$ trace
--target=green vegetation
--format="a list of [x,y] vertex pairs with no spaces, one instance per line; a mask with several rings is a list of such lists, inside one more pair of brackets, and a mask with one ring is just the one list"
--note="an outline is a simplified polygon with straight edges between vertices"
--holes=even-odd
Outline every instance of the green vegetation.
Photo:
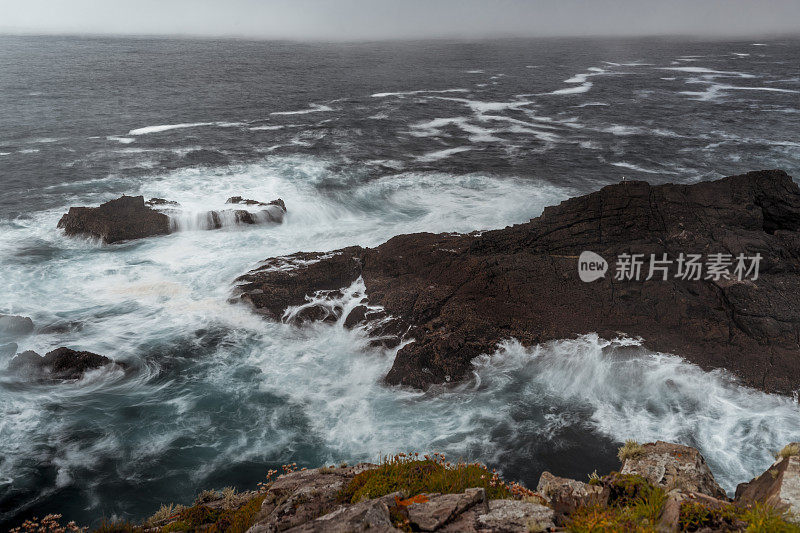
[[666,494],[664,490],[651,484],[641,476],[613,473],[601,478],[593,478],[595,484],[602,484],[609,488],[609,504],[584,507],[572,514],[568,530],[577,533],[583,533],[605,531],[618,532],[647,532],[654,531],[666,500]]
[[266,495],[262,494],[250,499],[245,505],[238,509],[213,509],[202,504],[191,507],[180,512],[176,521],[169,524],[161,529],[162,533],[185,531],[193,531],[201,529],[205,532],[212,533],[243,533],[253,525]]
[[640,456],[644,453],[644,447],[634,440],[626,440],[625,444],[621,447],[619,449],[617,454],[620,461],[623,463],[628,459],[632,459],[636,458]]
[[797,443],[792,443],[787,445],[776,454],[776,459],[785,459],[792,456],[800,455],[800,445]]
[[184,505],[176,505],[171,503],[169,504],[162,504],[161,508],[156,513],[146,520],[146,524],[153,526],[159,523],[171,518],[186,509]]
[[779,512],[774,508],[762,503],[757,503],[752,506],[739,512],[741,517],[748,525],[747,530],[748,533],[800,533],[800,525],[788,522],[786,513]]
[[374,498],[401,491],[408,495],[417,495],[423,493],[460,493],[468,488],[483,487],[490,499],[519,497],[528,496],[523,492],[529,492],[514,484],[507,484],[495,473],[478,463],[448,463],[443,454],[434,453],[420,458],[418,454],[402,454],[384,458],[378,468],[363,472],[354,477],[339,493],[339,501],[354,503],[362,500]]

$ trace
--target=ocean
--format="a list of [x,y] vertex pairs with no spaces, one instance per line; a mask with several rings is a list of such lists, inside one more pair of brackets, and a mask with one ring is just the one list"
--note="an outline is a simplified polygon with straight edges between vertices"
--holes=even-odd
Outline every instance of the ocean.
[[[798,437],[800,410],[795,399],[749,390],[723,371],[705,372],[674,354],[649,353],[634,339],[603,339],[593,335],[525,348],[512,339],[475,361],[475,375],[467,382],[422,392],[382,384],[396,352],[372,347],[362,333],[335,323],[298,327],[264,320],[246,308],[228,303],[234,279],[267,258],[302,251],[323,251],[350,245],[374,246],[399,233],[458,232],[505,227],[538,216],[544,207],[623,179],[689,183],[758,169],[779,168],[800,177],[800,40],[712,41],[677,39],[596,40],[582,39],[320,43],[214,40],[0,36],[0,313],[31,316],[38,330],[17,342],[19,350],[46,352],[60,346],[100,353],[131,365],[132,372],[98,370],[75,382],[55,385],[27,383],[4,371],[11,355],[0,357],[0,529],[54,511],[88,526],[104,518],[140,520],[168,502],[188,504],[203,488],[254,488],[270,469],[294,461],[299,467],[377,459],[384,453],[442,451],[450,458],[478,459],[534,489],[542,470],[579,478],[619,468],[615,449],[626,439],[675,441],[699,447],[726,491],[762,472],[772,461],[770,453]],[[187,222],[172,235],[112,245],[66,236],[55,225],[71,205],[95,205],[123,194],[167,198],[196,213],[222,207],[229,196],[286,201],[288,212],[283,225],[201,229]]]

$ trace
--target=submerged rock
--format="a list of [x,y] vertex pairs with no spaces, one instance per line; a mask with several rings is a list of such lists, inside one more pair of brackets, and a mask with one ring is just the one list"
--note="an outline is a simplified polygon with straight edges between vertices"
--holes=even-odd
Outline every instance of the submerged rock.
[[87,371],[96,369],[107,365],[114,364],[124,367],[121,363],[116,363],[107,357],[87,351],[77,351],[64,347],[49,352],[43,357],[32,351],[22,352],[12,359],[8,366],[9,371],[29,379],[44,379],[67,380],[80,379]]
[[738,485],[735,494],[735,502],[740,505],[747,506],[757,502],[765,503],[770,506],[789,513],[789,518],[800,523],[800,443],[792,443],[787,445],[774,463],[763,473],[749,482]]
[[[362,277],[370,306],[380,306],[396,323],[392,328],[414,342],[402,346],[386,378],[389,383],[421,388],[471,376],[473,357],[494,351],[499,342],[513,337],[528,345],[595,332],[609,339],[623,334],[643,338],[647,348],[679,354],[707,369],[725,368],[742,378],[749,386],[790,394],[800,380],[800,300],[785,297],[800,291],[800,189],[785,172],[770,169],[691,185],[652,185],[640,181],[616,184],[545,209],[541,216],[529,222],[493,231],[462,235],[424,233],[398,236],[375,248],[351,247],[328,253],[306,253],[270,260],[237,280],[236,294],[269,317],[280,318],[287,307],[304,304],[307,294],[345,287]],[[683,279],[676,275],[679,254],[712,254],[716,253],[762,257],[758,279],[705,279]],[[605,277],[591,283],[582,282],[578,274],[578,256],[588,249],[611,263]],[[646,259],[639,280],[615,280],[615,259],[626,253],[643,254]],[[674,260],[668,278],[647,279],[650,254]]]
[[0,314],[0,339],[14,339],[31,333],[34,329],[34,325],[31,318],[27,317],[11,315],[6,315]]
[[144,198],[140,196],[133,197],[123,196],[118,199],[107,202],[97,207],[71,207],[68,213],[63,216],[58,223],[58,228],[63,228],[67,236],[88,235],[100,239],[106,243],[112,243],[152,236],[168,234],[170,230],[169,217],[145,205]]

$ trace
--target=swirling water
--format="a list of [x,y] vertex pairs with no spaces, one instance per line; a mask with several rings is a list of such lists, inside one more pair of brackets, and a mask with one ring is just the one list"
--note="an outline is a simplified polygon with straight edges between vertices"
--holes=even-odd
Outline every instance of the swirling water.
[[[356,245],[376,245],[398,233],[498,228],[537,216],[543,207],[625,177],[690,182],[760,168],[782,168],[797,175],[800,164],[800,85],[797,41],[744,42],[598,41],[580,40],[339,44],[1,37],[0,54],[0,180],[0,312],[32,316],[38,331],[14,342],[42,353],[61,345],[98,352],[131,365],[131,372],[97,370],[80,381],[55,386],[22,382],[4,371],[9,356],[0,361],[0,525],[52,510],[87,524],[101,516],[140,519],[165,502],[187,503],[204,487],[254,487],[268,469],[293,460],[303,466],[377,458],[382,452],[435,450],[488,462],[509,477],[534,486],[542,469],[579,477],[617,467],[615,448],[625,438],[674,440],[700,447],[727,491],[767,467],[773,449],[799,437],[800,411],[793,400],[743,388],[722,371],[707,373],[673,355],[648,353],[630,339],[600,339],[592,335],[525,349],[511,340],[477,360],[472,381],[423,393],[381,384],[395,352],[369,347],[362,333],[326,323],[301,329],[265,320],[227,301],[234,279],[270,256]],[[229,195],[285,200],[289,211],[283,224],[203,230],[186,223],[173,235],[109,246],[63,236],[54,226],[69,205],[93,205],[124,193],[174,199],[194,213],[221,206]]]

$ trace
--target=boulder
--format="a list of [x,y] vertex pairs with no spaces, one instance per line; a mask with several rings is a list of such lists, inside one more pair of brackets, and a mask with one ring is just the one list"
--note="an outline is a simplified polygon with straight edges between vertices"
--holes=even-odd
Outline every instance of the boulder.
[[421,502],[411,504],[405,507],[410,526],[416,531],[436,531],[445,525],[453,521],[460,515],[469,509],[479,505],[486,506],[486,496],[483,488],[473,488],[459,494],[425,494]]
[[0,314],[0,339],[14,339],[31,333],[34,329],[34,325],[31,319],[28,317]]
[[402,531],[394,527],[391,520],[389,507],[394,504],[395,500],[403,496],[398,492],[383,497],[357,503],[350,506],[345,506],[314,520],[288,530],[293,533],[344,533],[365,532],[365,531],[382,533],[387,532],[398,532]]
[[576,480],[554,476],[551,472],[544,471],[540,477],[536,492],[544,498],[558,515],[569,515],[582,506],[601,505],[607,502],[609,495],[609,490],[601,484],[595,485],[581,482]]
[[146,206],[142,196],[123,196],[117,199],[107,202],[97,207],[71,207],[68,213],[62,216],[57,227],[64,229],[67,236],[86,235],[101,239],[105,243],[112,243],[158,235],[168,234],[170,230],[169,216]]
[[[499,341],[514,337],[526,346],[593,332],[610,339],[622,333],[643,339],[647,348],[681,355],[706,369],[725,368],[760,390],[790,394],[800,379],[800,300],[784,296],[800,292],[800,188],[785,172],[769,169],[691,185],[675,184],[653,185],[638,181],[618,183],[548,208],[536,220],[498,230],[465,234],[418,234],[398,236],[375,248],[351,247],[327,253],[304,253],[288,258],[274,258],[238,279],[237,296],[266,315],[279,319],[287,306],[300,305],[317,290],[343,288],[362,277],[370,307],[380,307],[400,325],[394,327],[410,340],[398,352],[386,382],[419,388],[472,377],[472,358],[495,350]],[[758,279],[684,279],[677,275],[677,260],[681,253],[713,254],[761,256]],[[588,284],[578,276],[578,258],[583,251],[593,251],[610,263],[606,276]],[[615,261],[624,253],[643,254],[647,259],[639,280],[615,280]],[[668,278],[645,281],[650,255],[672,259]],[[288,271],[275,266],[288,262],[296,265]]]
[[641,476],[652,484],[667,490],[678,489],[707,495],[722,500],[728,500],[725,492],[716,482],[705,460],[699,451],[691,447],[659,441],[642,445],[641,451],[637,456],[625,459],[621,470],[621,474],[631,474]]
[[[80,379],[87,371],[95,369],[111,364],[116,364],[110,359],[101,355],[86,351],[77,351],[62,347],[47,353],[44,357],[33,351],[26,351],[16,356],[9,364],[8,369],[12,372],[27,378],[66,380]],[[120,367],[125,367],[121,364],[117,363]]]
[[342,506],[337,497],[339,492],[355,475],[372,467],[372,465],[361,464],[352,467],[338,468],[322,468],[292,472],[278,477],[271,485],[254,524],[248,533],[260,533],[286,530],[295,527],[301,526],[333,511]]
[[789,513],[789,519],[800,522],[800,443],[791,443],[785,449],[784,456],[779,455],[777,460],[763,473],[749,482],[737,485],[735,495],[735,504],[747,506],[760,502]]
[[489,512],[478,517],[479,530],[488,530],[493,532],[524,533],[550,530],[554,528],[554,510],[541,504],[517,500],[501,500],[489,500]]

